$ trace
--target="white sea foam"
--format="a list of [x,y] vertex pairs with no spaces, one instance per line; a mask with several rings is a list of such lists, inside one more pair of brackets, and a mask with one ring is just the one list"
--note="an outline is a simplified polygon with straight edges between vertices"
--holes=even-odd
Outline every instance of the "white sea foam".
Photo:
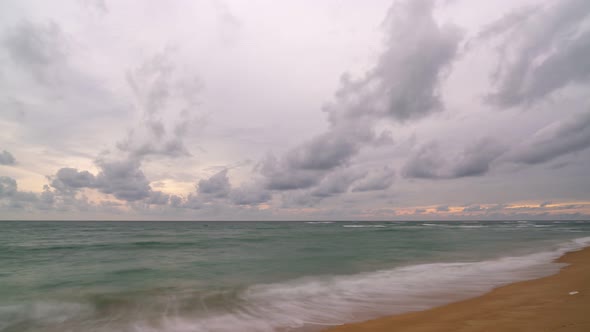
[[383,225],[374,225],[370,224],[366,225],[348,224],[350,225],[344,225],[341,227],[350,228],[383,228],[387,226]]
[[[590,245],[590,236],[569,241],[548,251],[525,255],[474,262],[456,262],[421,264],[344,276],[309,277],[277,283],[252,285],[238,294],[234,305],[227,307],[205,308],[196,312],[168,310],[159,316],[150,315],[145,317],[138,312],[123,320],[102,322],[82,319],[93,311],[86,304],[68,303],[37,303],[25,308],[17,306],[11,307],[0,307],[0,323],[3,317],[26,314],[22,319],[31,320],[57,326],[73,318],[82,325],[68,325],[69,330],[87,330],[90,323],[94,332],[161,332],[215,332],[236,331],[236,327],[245,332],[304,331],[319,330],[327,326],[368,319],[377,316],[420,310],[462,299],[479,295],[495,287],[509,283],[544,276],[557,272],[561,265],[552,262],[565,253]],[[170,298],[170,308],[175,307],[174,298]],[[60,331],[65,329],[50,329],[49,331]]]
[[568,242],[554,250],[515,257],[505,257],[487,261],[422,264],[347,276],[342,276],[306,278],[273,284],[262,284],[251,286],[240,295],[241,307],[227,312],[211,312],[207,315],[191,317],[170,317],[165,319],[156,327],[143,322],[135,324],[135,330],[147,332],[163,331],[174,332],[203,331],[234,331],[238,325],[241,331],[254,331],[267,332],[280,330],[317,329],[325,326],[366,319],[380,315],[419,310],[478,295],[504,284],[544,276],[557,272],[561,265],[551,262],[565,253],[590,245],[590,236]]
[[75,317],[78,318],[90,314],[93,310],[90,305],[72,302],[47,302],[39,301],[39,302],[19,304],[0,306],[0,331],[9,326],[26,321],[35,321],[41,324],[58,324]]

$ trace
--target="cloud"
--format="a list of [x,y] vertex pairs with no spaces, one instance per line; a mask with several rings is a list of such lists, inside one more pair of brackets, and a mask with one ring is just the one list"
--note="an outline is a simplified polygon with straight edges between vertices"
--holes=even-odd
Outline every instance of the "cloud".
[[0,165],[13,165],[17,162],[16,161],[13,155],[9,152],[5,150],[3,150],[0,154]]
[[583,0],[563,0],[542,8],[532,7],[512,13],[489,26],[480,33],[480,37],[487,39],[497,37],[501,38],[500,47],[500,61],[494,77],[496,89],[487,96],[488,100],[497,106],[508,107],[537,102],[555,91],[575,83],[587,82],[590,77],[590,31],[585,23],[590,15],[590,2]]
[[442,205],[437,207],[436,206],[436,211],[441,212],[449,212],[450,210],[448,205]]
[[347,164],[352,157],[356,155],[363,144],[373,141],[375,137],[370,129],[365,126],[358,128],[347,124],[334,128],[326,133],[319,135],[304,143],[288,151],[280,160],[273,156],[268,156],[261,164],[259,168],[262,175],[266,177],[266,188],[273,190],[288,190],[309,188],[318,184],[326,175]]
[[105,194],[111,194],[119,199],[131,202],[147,198],[154,200],[158,198],[152,191],[148,181],[143,173],[140,169],[140,161],[134,159],[112,160],[104,160],[100,159],[95,162],[101,170],[96,176],[87,171],[79,171],[73,168],[61,168],[53,178],[51,186],[60,192],[74,194],[78,190],[84,188],[96,189]]
[[351,157],[357,153],[362,143],[371,140],[372,137],[370,132],[358,132],[354,128],[347,127],[343,128],[338,128],[316,137],[294,149],[288,152],[285,158],[288,165],[293,169],[312,170],[329,170],[342,165],[348,161]]
[[[360,79],[352,79],[348,73],[342,76],[340,87],[335,94],[334,100],[323,108],[329,114],[330,129],[291,149],[280,158],[268,157],[261,163],[260,172],[265,178],[266,188],[270,190],[290,190],[311,189],[310,193],[317,197],[330,196],[347,192],[354,179],[348,177],[341,182],[331,180],[342,176],[341,170],[348,165],[361,149],[369,145],[380,145],[384,137],[375,134],[375,123],[381,120],[406,121],[421,118],[436,110],[444,108],[438,90],[442,77],[455,58],[458,44],[462,37],[458,29],[452,25],[439,26],[432,16],[434,1],[403,1],[393,5],[384,23],[386,34],[386,46],[376,65]],[[355,191],[384,190],[392,184],[393,175],[388,172],[381,172],[370,177],[355,187]],[[307,193],[297,193],[293,195],[303,197]],[[296,201],[311,201],[308,199],[296,199]]]
[[[202,82],[189,72],[179,72],[171,59],[173,49],[167,49],[149,58],[139,66],[128,71],[126,76],[127,82],[133,94],[134,105],[141,118],[140,125],[134,127],[127,133],[127,137],[116,144],[118,149],[140,159],[152,155],[157,155],[175,158],[191,155],[190,154],[183,141],[192,120],[190,115],[195,112],[199,103],[199,94],[202,89]],[[162,118],[162,114],[166,114],[166,122]]]
[[403,176],[409,178],[434,179],[445,177],[440,172],[441,165],[445,162],[436,143],[431,143],[423,146],[412,156],[408,160],[402,170]]
[[386,34],[386,49],[381,55],[377,64],[361,79],[353,81],[347,73],[342,77],[340,89],[336,92],[336,102],[325,106],[332,122],[342,121],[342,117],[356,118],[366,116],[381,118],[388,118],[398,121],[403,121],[421,118],[432,112],[444,108],[439,91],[439,85],[445,72],[453,62],[456,56],[458,45],[463,35],[455,25],[439,25],[435,20],[432,13],[435,1],[419,0],[417,1],[398,1],[391,7],[384,23]]
[[311,195],[318,197],[328,197],[340,194],[347,192],[352,184],[356,181],[366,176],[367,172],[357,169],[343,169],[336,172],[330,173],[327,177],[323,179],[315,189],[311,191]]
[[151,188],[147,179],[144,174],[140,169],[140,164],[139,160],[129,159],[127,160],[120,160],[110,161],[98,160],[97,163],[101,170],[96,177],[96,187],[101,192],[107,194],[111,194],[119,199],[127,201],[136,201],[150,197]]
[[169,203],[170,199],[170,195],[164,193],[160,191],[151,191],[148,198],[143,201],[147,204],[156,205],[166,205]]
[[458,178],[472,176],[480,176],[488,173],[491,163],[506,151],[506,147],[489,138],[484,138],[467,147],[459,158],[457,164],[453,166],[450,177],[454,178]]
[[290,165],[283,160],[279,161],[274,155],[268,155],[258,166],[257,168],[263,177],[262,181],[267,190],[292,190],[312,187],[318,183],[325,173],[321,171],[311,170],[302,170],[290,168]]
[[37,24],[27,21],[22,21],[16,26],[8,31],[2,43],[5,47],[13,62],[32,74],[37,81],[46,84],[56,83],[56,81],[60,76],[60,70],[59,66],[65,62],[67,58],[68,52],[66,40],[59,25],[52,21],[42,24]]
[[231,190],[231,185],[229,179],[227,175],[228,171],[227,169],[223,169],[209,178],[200,180],[198,184],[197,191],[199,195],[203,195],[215,198],[223,198],[227,197]]
[[0,176],[0,198],[5,197],[10,197],[16,194],[17,192],[17,183],[15,179],[5,176]]
[[486,209],[484,208],[483,208],[479,205],[469,205],[471,206],[464,207],[462,211],[465,212],[476,212],[483,211]]
[[353,192],[358,192],[375,191],[388,189],[392,185],[395,178],[395,170],[387,166],[382,167],[384,168],[370,170],[368,176],[361,180],[357,182],[352,189]]
[[516,146],[510,152],[507,158],[520,163],[531,164],[536,164],[546,162],[567,154],[583,150],[590,147],[590,112],[575,115],[567,119],[555,122],[537,131],[531,138]]
[[95,176],[87,171],[79,171],[73,168],[60,168],[52,180],[51,186],[60,191],[65,192],[73,190],[77,190],[83,188],[92,188],[97,186],[96,180]]
[[271,192],[255,183],[245,184],[239,187],[233,189],[230,193],[229,197],[232,203],[236,205],[256,205],[270,201],[272,198]]
[[490,138],[482,138],[467,146],[460,152],[449,158],[448,153],[443,155],[439,144],[434,142],[421,146],[408,160],[402,170],[402,174],[408,178],[435,179],[450,179],[484,175],[488,173],[492,163],[505,153],[507,147]]
[[87,171],[81,171],[71,168],[61,168],[53,178],[51,186],[61,192],[75,195],[78,189],[85,188],[96,189],[100,192],[110,194],[119,199],[129,202],[144,200],[145,205],[164,205],[171,201],[167,194],[152,190],[150,183],[141,169],[142,164],[149,156],[161,156],[173,158],[190,155],[184,143],[184,138],[192,122],[192,115],[198,103],[198,93],[201,88],[201,82],[189,71],[178,72],[171,58],[172,50],[167,50],[149,58],[138,66],[128,71],[126,77],[133,96],[134,107],[140,120],[128,132],[125,138],[116,143],[115,152],[105,151],[95,162],[101,171],[95,176]]

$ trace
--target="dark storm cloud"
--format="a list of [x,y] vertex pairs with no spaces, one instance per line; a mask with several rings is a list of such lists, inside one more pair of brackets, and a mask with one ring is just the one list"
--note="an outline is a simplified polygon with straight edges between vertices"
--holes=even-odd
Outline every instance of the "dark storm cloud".
[[515,147],[509,154],[508,158],[514,161],[529,164],[536,164],[546,162],[567,154],[586,149],[590,147],[590,112],[585,112],[561,121],[555,122],[543,128],[535,133],[530,139]]
[[227,169],[224,169],[207,179],[203,179],[198,182],[197,192],[201,195],[204,195],[216,198],[223,198],[227,197],[231,190],[231,186],[227,175],[228,171]]
[[1,153],[0,151],[0,165],[14,165],[16,162],[16,160],[13,155],[9,152],[5,150],[4,149]]
[[566,0],[552,3],[541,10],[534,8],[529,9],[532,14],[524,14],[521,9],[519,16],[513,13],[490,26],[479,35],[483,38],[490,38],[500,35],[503,40],[500,47],[500,61],[497,71],[494,75],[497,85],[497,90],[489,94],[488,99],[493,103],[501,107],[508,107],[536,102],[555,91],[574,83],[588,82],[590,78],[590,32],[585,24],[590,16],[590,2],[583,0]]
[[62,32],[60,27],[57,23],[50,21],[44,24],[37,24],[27,21],[22,21],[21,23],[6,32],[3,43],[10,56],[12,61],[31,73],[37,81],[44,83],[53,83],[59,74],[59,70],[54,66],[64,62],[67,56],[66,40]]
[[468,146],[461,152],[450,158],[442,152],[439,144],[435,143],[426,144],[410,157],[403,168],[402,173],[405,177],[411,178],[434,179],[449,179],[485,175],[490,169],[491,164],[501,156],[506,151],[506,147],[489,138],[484,138]]
[[388,189],[392,185],[395,178],[395,171],[389,167],[386,166],[381,169],[376,169],[370,170],[368,175],[363,179],[357,182],[352,189],[353,192],[361,192],[383,190]]

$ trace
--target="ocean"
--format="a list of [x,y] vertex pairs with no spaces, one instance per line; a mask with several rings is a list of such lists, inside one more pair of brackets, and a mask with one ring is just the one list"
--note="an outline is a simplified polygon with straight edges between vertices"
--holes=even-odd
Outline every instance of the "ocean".
[[317,331],[329,326],[392,314],[419,310],[478,295],[500,285],[555,273],[562,266],[552,261],[564,253],[590,245],[590,221],[401,222],[217,222],[135,221],[2,221],[0,225],[0,332],[52,331],[140,332],[253,331]]

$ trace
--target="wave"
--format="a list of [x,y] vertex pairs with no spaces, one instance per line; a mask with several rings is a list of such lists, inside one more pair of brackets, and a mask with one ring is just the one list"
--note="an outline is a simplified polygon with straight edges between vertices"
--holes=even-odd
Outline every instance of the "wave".
[[383,225],[355,225],[349,224],[351,225],[344,225],[341,227],[350,228],[383,228],[387,226]]
[[[281,283],[255,285],[248,288],[239,295],[242,305],[239,309],[226,313],[220,313],[210,316],[177,319],[166,326],[165,331],[178,332],[189,330],[202,331],[233,331],[237,325],[244,331],[268,331],[318,328],[371,318],[382,315],[420,310],[481,294],[501,285],[517,281],[540,277],[557,272],[562,265],[551,262],[566,252],[578,249],[590,245],[590,237],[573,240],[554,250],[521,256],[502,258],[477,262],[462,262],[422,264],[347,276],[342,276],[305,278]],[[155,331],[148,328],[143,331]]]
[[427,223],[423,223],[422,226],[432,227],[449,228],[463,228],[468,229],[485,228],[489,226],[483,225],[467,225],[459,224],[455,225],[445,224],[437,224]]
[[[590,236],[566,242],[549,251],[520,256],[514,256],[474,262],[456,262],[421,264],[350,275],[314,277],[308,277],[282,282],[253,285],[227,292],[213,291],[201,294],[186,288],[183,292],[158,296],[150,296],[124,306],[122,301],[114,300],[76,304],[50,305],[58,311],[31,310],[42,314],[29,314],[28,318],[42,317],[43,323],[54,324],[50,331],[64,330],[64,326],[74,330],[85,330],[91,323],[93,331],[154,332],[158,331],[177,332],[218,331],[253,331],[257,332],[319,330],[327,326],[368,319],[384,315],[421,310],[481,294],[501,285],[517,281],[540,277],[557,272],[562,265],[552,262],[565,253],[590,245]],[[145,312],[139,315],[138,303],[143,303]],[[107,320],[109,324],[101,325],[101,320]],[[88,313],[94,313],[94,317],[88,319]],[[380,226],[376,225],[348,225],[353,226]],[[49,317],[59,317],[55,321]],[[28,308],[16,308],[21,311]],[[101,312],[105,315],[97,316]]]

